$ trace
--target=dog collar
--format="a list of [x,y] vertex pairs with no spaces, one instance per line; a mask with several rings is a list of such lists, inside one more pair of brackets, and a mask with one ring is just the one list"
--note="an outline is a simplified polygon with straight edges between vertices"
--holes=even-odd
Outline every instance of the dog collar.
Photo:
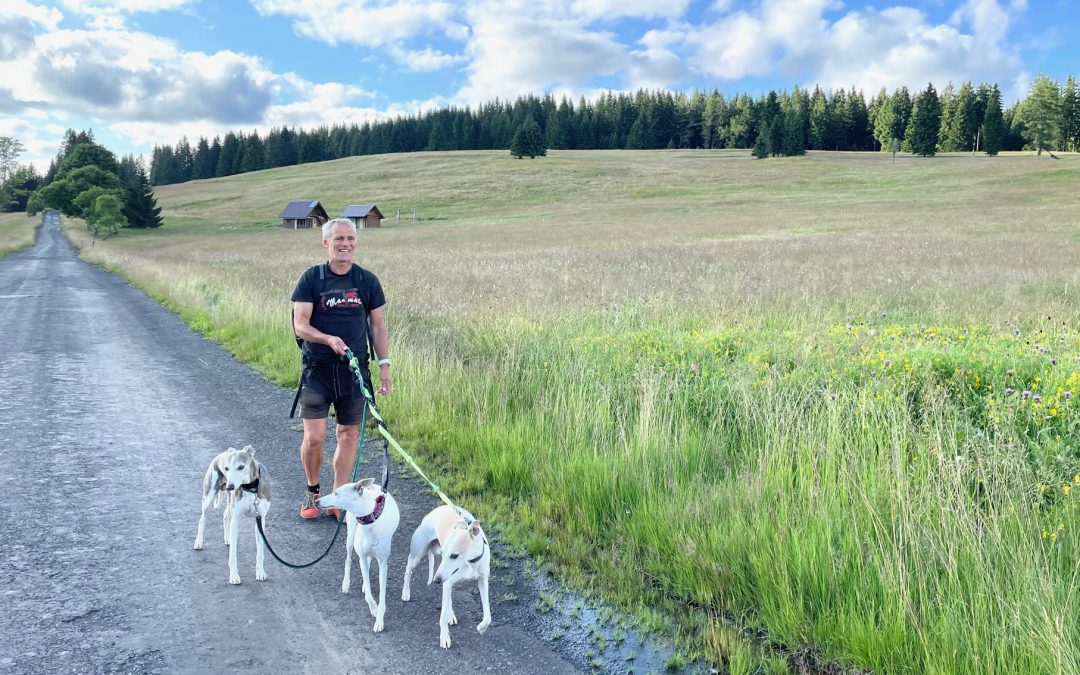
[[255,480],[249,483],[241,484],[241,490],[253,493],[257,492],[259,485],[259,480],[257,477]]
[[476,557],[467,561],[470,564],[474,564],[480,560],[483,556],[486,551],[486,547],[487,543],[485,538],[483,541],[483,545],[481,553]]
[[362,524],[369,525],[375,522],[381,515],[383,511],[385,500],[385,495],[379,495],[375,501],[375,505],[371,513],[367,515],[358,517],[357,520]]

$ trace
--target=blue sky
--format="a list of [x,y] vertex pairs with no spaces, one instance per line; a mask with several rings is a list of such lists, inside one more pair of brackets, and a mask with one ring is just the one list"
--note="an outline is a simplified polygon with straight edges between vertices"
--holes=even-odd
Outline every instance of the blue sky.
[[4,0],[0,8],[0,135],[16,136],[28,148],[20,159],[46,168],[66,128],[93,128],[98,139],[117,153],[148,154],[154,145],[237,131],[371,121],[451,105],[463,105],[528,93],[592,97],[607,89],[665,88],[686,91],[717,88],[728,94],[815,85],[861,89],[868,98],[883,87],[921,89],[930,80],[940,89],[949,81],[997,82],[1009,103],[1027,92],[1033,78],[1042,72],[1063,83],[1068,74],[1080,76],[1080,4],[1069,0],[895,0],[888,2],[825,0],[297,0]]

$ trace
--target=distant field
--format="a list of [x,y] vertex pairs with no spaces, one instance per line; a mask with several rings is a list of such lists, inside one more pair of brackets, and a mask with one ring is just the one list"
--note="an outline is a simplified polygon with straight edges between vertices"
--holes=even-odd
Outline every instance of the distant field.
[[0,213],[0,257],[31,245],[34,240],[34,229],[41,221],[40,216],[32,217],[27,217],[25,213]]
[[927,160],[882,154],[825,153],[763,161],[728,151],[589,151],[518,161],[501,152],[430,153],[365,157],[160,188],[165,228],[99,241],[85,253],[120,270],[284,386],[295,384],[298,366],[288,327],[288,295],[296,275],[323,255],[318,233],[273,227],[286,200],[319,199],[333,216],[349,203],[373,203],[398,220],[360,233],[357,259],[380,276],[387,291],[396,387],[383,406],[396,435],[442,475],[441,485],[511,541],[552,562],[568,579],[636,612],[653,626],[675,626],[687,649],[737,673],[782,668],[791,654],[881,672],[1077,672],[1080,668],[1077,573],[1080,556],[1080,493],[1080,298],[1080,158],[944,156]]

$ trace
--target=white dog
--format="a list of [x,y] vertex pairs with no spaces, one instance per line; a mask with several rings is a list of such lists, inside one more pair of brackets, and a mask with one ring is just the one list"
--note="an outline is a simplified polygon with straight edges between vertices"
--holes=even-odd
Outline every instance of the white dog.
[[[491,622],[488,586],[491,558],[490,547],[479,523],[466,511],[445,505],[436,508],[426,515],[412,536],[409,556],[405,572],[402,600],[406,602],[411,599],[410,582],[412,571],[426,555],[429,566],[428,585],[435,581],[443,584],[440,620],[440,646],[448,649],[451,645],[449,626],[458,624],[452,605],[452,590],[455,583],[474,579],[478,582],[483,612],[483,619],[477,626],[478,633],[484,634]],[[441,554],[441,562],[436,571],[434,567],[434,554]]]
[[[213,504],[214,508],[219,507],[222,499],[226,500],[223,518],[224,542],[229,548],[228,564],[230,584],[241,584],[237,563],[237,547],[239,527],[239,516],[255,517],[256,507],[264,523],[271,501],[270,478],[266,469],[254,459],[254,449],[249,445],[240,450],[231,448],[219,454],[211,461],[203,480],[201,512],[193,548],[200,551],[203,547],[203,536],[206,511]],[[262,539],[256,530],[256,579],[263,582],[267,577],[264,565],[264,547]]]
[[[400,518],[399,510],[395,498],[369,478],[343,485],[330,494],[316,500],[321,508],[335,507],[346,511],[347,534],[345,567],[341,588],[345,594],[349,591],[351,583],[351,553],[354,549],[360,564],[363,584],[362,588],[370,611],[375,620],[373,632],[381,632],[384,627],[388,565],[392,538],[398,527]],[[371,556],[378,561],[380,586],[378,603],[372,596],[369,569]]]

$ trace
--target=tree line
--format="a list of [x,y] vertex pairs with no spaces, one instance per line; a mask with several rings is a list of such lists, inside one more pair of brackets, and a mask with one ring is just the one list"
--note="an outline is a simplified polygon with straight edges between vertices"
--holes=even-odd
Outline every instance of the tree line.
[[753,148],[758,156],[797,155],[809,150],[899,150],[922,155],[955,151],[996,153],[1002,150],[1045,149],[1080,150],[1080,97],[1072,75],[1063,86],[1043,75],[1035,82],[1028,97],[1005,108],[997,85],[964,83],[957,88],[950,83],[939,93],[932,83],[915,94],[903,86],[889,94],[884,88],[867,102],[862,92],[853,89],[772,91],[756,98],[744,93],[728,97],[717,90],[687,94],[665,91],[607,92],[593,101],[526,95],[511,102],[493,101],[477,107],[451,107],[360,125],[331,125],[311,129],[275,128],[266,134],[235,132],[191,142],[185,137],[175,144],[154,147],[149,176],[155,186],[359,155],[422,151],[508,149],[521,128],[537,124],[543,149]]
[[57,156],[52,161],[45,175],[39,175],[32,165],[14,170],[0,188],[0,204],[6,210],[18,211],[25,210],[30,216],[46,209],[56,209],[65,215],[83,219],[95,234],[105,231],[115,233],[117,227],[152,228],[161,226],[160,208],[156,203],[147,171],[142,162],[129,155],[117,160],[115,154],[95,141],[92,130],[78,132],[68,129]]

